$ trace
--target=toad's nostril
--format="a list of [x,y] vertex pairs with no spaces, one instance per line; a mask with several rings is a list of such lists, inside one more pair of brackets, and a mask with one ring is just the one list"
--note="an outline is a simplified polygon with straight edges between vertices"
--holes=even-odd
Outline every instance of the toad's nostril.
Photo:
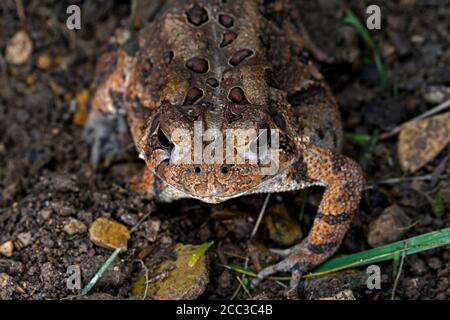
[[201,169],[199,166],[194,166],[194,171],[196,174],[200,174],[202,170]]
[[225,165],[221,167],[221,173],[223,174],[227,174],[229,171],[229,167]]

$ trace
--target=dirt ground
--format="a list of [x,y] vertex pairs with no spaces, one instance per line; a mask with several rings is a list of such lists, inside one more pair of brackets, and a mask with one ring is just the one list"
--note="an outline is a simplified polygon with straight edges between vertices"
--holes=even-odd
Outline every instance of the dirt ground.
[[[89,165],[88,147],[82,137],[82,128],[73,123],[77,105],[76,94],[90,87],[96,60],[109,37],[130,16],[130,4],[125,1],[24,1],[23,17],[16,7],[17,1],[0,1],[0,244],[12,240],[16,244],[10,257],[0,256],[0,272],[5,280],[0,286],[0,299],[58,299],[79,293],[66,288],[66,270],[71,265],[80,265],[84,286],[112,252],[91,243],[87,232],[70,235],[63,229],[72,217],[89,226],[97,217],[108,217],[130,227],[151,210],[150,220],[161,223],[155,242],[148,242],[148,228],[138,228],[129,241],[127,248],[91,291],[121,298],[130,298],[131,285],[141,270],[137,255],[148,247],[171,247],[176,243],[197,244],[215,241],[208,253],[210,273],[209,285],[199,299],[249,298],[245,290],[239,290],[238,273],[224,268],[223,264],[237,263],[244,266],[248,250],[248,239],[266,195],[247,196],[215,206],[190,199],[168,204],[156,204],[128,191],[127,179],[143,165],[135,156],[95,171]],[[374,1],[382,7],[382,29],[371,33],[379,47],[390,79],[397,79],[398,96],[394,97],[380,86],[379,77],[375,66],[364,62],[370,53],[353,28],[341,23],[345,10],[350,8],[360,17],[366,16],[363,1],[322,1],[298,1],[304,9],[304,25],[319,48],[335,60],[330,63],[318,63],[341,105],[345,132],[367,134],[372,137],[422,113],[436,105],[425,96],[437,87],[450,89],[450,2],[425,0]],[[450,181],[439,177],[450,175],[448,147],[423,168],[412,175],[405,175],[400,169],[396,152],[398,139],[394,137],[377,142],[369,154],[367,146],[347,139],[343,152],[363,164],[369,184],[385,179],[434,174],[437,178],[431,181],[399,179],[397,183],[378,185],[365,192],[360,211],[337,254],[348,254],[370,249],[367,237],[371,223],[389,206],[397,204],[412,222],[401,238],[406,238],[450,226]],[[407,256],[396,291],[396,299],[449,299],[449,251],[442,248]],[[305,299],[331,296],[349,288],[357,299],[390,299],[394,281],[392,262],[379,263],[383,275],[382,290],[368,290],[365,286],[364,269],[303,281],[300,288],[300,297]],[[268,208],[283,203],[304,234],[308,232],[323,190],[318,188],[270,196]],[[24,64],[16,65],[7,62],[4,53],[9,40],[18,30],[25,30],[33,42],[33,52]],[[67,5],[78,2],[82,10],[82,30],[70,32],[65,25]],[[283,298],[283,286],[274,281],[265,281],[261,287],[251,293],[256,298]],[[261,250],[261,257],[266,256],[268,247],[281,247],[271,239],[263,223],[251,247]],[[436,215],[429,201],[438,193],[443,197],[444,215]],[[49,56],[53,62],[46,66],[41,55]]]

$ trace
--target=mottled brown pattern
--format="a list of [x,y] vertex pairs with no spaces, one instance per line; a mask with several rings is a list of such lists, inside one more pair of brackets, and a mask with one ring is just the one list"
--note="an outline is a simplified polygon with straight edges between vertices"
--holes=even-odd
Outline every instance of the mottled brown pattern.
[[[92,103],[94,109],[89,124],[91,131],[104,133],[105,125],[97,111],[112,114],[119,112],[120,105],[109,96],[113,91],[124,94],[124,103],[131,132],[139,155],[146,162],[147,167],[142,177],[134,181],[133,187],[160,201],[169,201],[189,197],[212,203],[218,203],[237,196],[259,192],[277,192],[300,189],[314,184],[326,187],[319,211],[309,236],[300,244],[291,249],[291,255],[277,264],[261,271],[254,283],[275,272],[292,270],[293,276],[292,285],[296,285],[301,274],[325,260],[337,250],[357,210],[363,186],[363,175],[360,168],[354,161],[339,154],[342,143],[342,127],[336,101],[319,71],[305,56],[302,38],[296,27],[286,19],[290,14],[299,15],[294,1],[286,1],[285,10],[272,16],[259,1],[217,0],[210,1],[204,0],[188,1],[172,0],[167,2],[153,21],[139,32],[139,51],[133,55],[121,49],[105,54],[99,61],[96,90]],[[203,130],[214,128],[224,132],[228,129],[280,129],[280,165],[275,175],[261,175],[261,164],[244,163],[235,165],[211,164],[204,163],[193,165],[171,163],[170,158],[174,146],[182,142],[169,139],[175,129],[185,129],[194,135],[194,121],[199,121]],[[111,135],[112,145],[116,142]]]

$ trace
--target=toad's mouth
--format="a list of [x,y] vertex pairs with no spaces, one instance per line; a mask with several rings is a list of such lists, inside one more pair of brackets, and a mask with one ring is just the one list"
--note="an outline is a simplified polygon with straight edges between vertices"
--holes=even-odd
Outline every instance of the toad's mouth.
[[[251,194],[265,192],[266,188],[264,186],[269,185],[287,173],[289,167],[294,163],[294,159],[277,170],[277,174],[271,175],[259,176],[263,178],[253,180],[247,189],[237,185],[231,185],[225,192],[220,186],[213,183],[209,186],[208,191],[193,191],[190,185],[184,184],[167,178],[165,172],[174,168],[168,159],[166,159],[159,164],[155,169],[151,170],[155,175],[159,179],[167,185],[167,187],[175,190],[184,197],[197,199],[207,203],[216,204],[238,197]],[[200,182],[207,183],[209,179],[205,178],[204,180],[200,180]],[[227,191],[230,189],[234,191],[231,192]]]

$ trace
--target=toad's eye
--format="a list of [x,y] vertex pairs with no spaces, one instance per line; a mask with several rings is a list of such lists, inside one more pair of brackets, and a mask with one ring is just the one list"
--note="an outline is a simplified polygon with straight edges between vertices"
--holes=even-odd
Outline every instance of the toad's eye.
[[158,140],[162,147],[171,149],[175,146],[174,145],[167,136],[165,132],[160,128],[158,130],[157,137],[158,135]]

